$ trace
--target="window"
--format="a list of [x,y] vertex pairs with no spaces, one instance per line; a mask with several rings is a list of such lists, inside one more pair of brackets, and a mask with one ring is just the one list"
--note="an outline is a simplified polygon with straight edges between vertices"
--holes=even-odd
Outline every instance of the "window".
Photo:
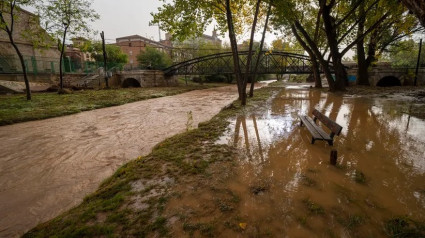
[[130,47],[132,47],[132,43],[130,41],[129,46]]
[[129,55],[132,55],[133,53],[133,51],[129,51]]

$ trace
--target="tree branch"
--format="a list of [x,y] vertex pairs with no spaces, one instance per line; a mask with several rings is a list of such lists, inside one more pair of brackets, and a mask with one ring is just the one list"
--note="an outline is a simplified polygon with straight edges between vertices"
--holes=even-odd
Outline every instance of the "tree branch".
[[362,16],[359,16],[355,23],[350,27],[347,31],[338,41],[338,43],[341,43],[348,34],[349,36],[349,34],[359,23],[362,19],[363,18],[365,18],[367,14],[372,8],[373,6],[379,2],[379,0],[375,1],[372,5],[368,7]]
[[384,16],[383,16],[372,26],[365,32],[360,36],[353,42],[349,45],[341,52],[341,56],[345,55],[347,52],[361,40],[363,39],[371,32],[377,27],[388,17],[389,13],[388,11]]
[[[358,0],[355,4],[353,8],[338,22],[334,25],[337,27],[339,27],[346,19],[352,15],[364,0]],[[376,0],[377,3],[380,0]]]

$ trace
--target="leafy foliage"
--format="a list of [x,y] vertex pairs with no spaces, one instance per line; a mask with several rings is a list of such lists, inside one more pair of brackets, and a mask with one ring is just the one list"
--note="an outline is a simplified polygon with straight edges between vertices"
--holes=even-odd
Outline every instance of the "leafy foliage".
[[[115,45],[105,45],[106,49],[108,62],[108,68],[113,67],[117,67],[122,68],[122,66],[128,63],[128,55],[125,54],[121,49],[121,48]],[[93,58],[98,62],[103,62],[102,42],[96,42],[95,43],[94,42],[89,50],[89,52],[91,52]]]
[[141,53],[137,56],[137,59],[141,67],[147,69],[152,69],[159,70],[171,66],[172,62],[172,61],[168,54],[151,47],[146,47],[145,51]]
[[48,0],[39,6],[38,5],[39,13],[43,18],[47,29],[55,38],[62,38],[58,42],[58,46],[61,52],[60,63],[59,70],[60,68],[60,89],[63,90],[63,74],[62,70],[63,60],[63,56],[65,48],[65,41],[69,35],[73,36],[83,33],[89,33],[90,29],[87,20],[92,22],[100,16],[91,8],[91,1],[87,0]]
[[[417,61],[417,57],[419,53],[419,44],[412,39],[408,40],[402,41],[395,45],[390,47],[387,58],[391,63],[393,67],[407,67],[412,68],[416,67]],[[423,47],[420,59],[421,65],[425,65],[425,50]]]
[[[162,0],[165,4],[159,8],[157,13],[151,13],[154,19],[151,23],[159,23],[162,29],[172,34],[174,38],[180,42],[195,36],[201,36],[206,29],[213,21],[217,24],[216,26],[220,32],[224,33],[228,31],[225,0],[205,0],[201,1],[195,0],[173,0],[171,4],[169,1]],[[256,3],[256,0],[233,0],[230,4],[233,17],[233,21],[236,35],[241,36],[250,31],[253,19],[253,9]],[[260,17],[264,16],[266,11],[265,6],[262,6]]]
[[47,30],[56,38],[64,36],[66,29],[68,36],[79,36],[83,33],[87,33],[91,32],[88,22],[92,22],[100,17],[91,7],[91,0],[48,0],[38,7],[39,12],[45,25]]

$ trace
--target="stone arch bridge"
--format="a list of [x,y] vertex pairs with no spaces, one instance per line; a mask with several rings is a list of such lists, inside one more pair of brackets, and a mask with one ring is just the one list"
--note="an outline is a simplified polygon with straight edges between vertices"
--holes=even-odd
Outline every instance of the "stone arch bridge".
[[[229,75],[233,74],[233,63],[232,52],[225,52],[215,54],[207,55],[177,63],[161,71],[149,70],[127,71],[118,74],[118,83],[124,87],[142,87],[165,86],[172,86],[177,84],[176,75],[213,75],[218,74]],[[258,70],[258,74],[312,74],[311,63],[309,56],[287,52],[275,51],[264,52],[260,56],[260,62]],[[369,72],[371,86],[380,86],[413,85],[412,71],[414,74],[414,69],[398,68],[392,68],[389,66],[379,66],[374,68]],[[248,51],[239,51],[240,64],[242,69],[246,68]],[[357,67],[347,69],[351,84],[356,81]],[[425,86],[425,68],[422,68],[418,76],[418,83]],[[257,57],[253,57],[252,64],[254,65]]]
[[[414,84],[415,68],[392,68],[391,66],[379,65],[372,68],[369,72],[369,81],[371,86],[405,86]],[[351,84],[355,82],[358,68],[351,68],[347,70]],[[420,68],[418,74],[418,85],[425,85],[425,68]]]

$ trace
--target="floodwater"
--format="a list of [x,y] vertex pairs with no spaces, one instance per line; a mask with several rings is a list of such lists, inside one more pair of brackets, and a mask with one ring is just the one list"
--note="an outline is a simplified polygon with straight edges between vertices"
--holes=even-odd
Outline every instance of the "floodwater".
[[108,108],[85,112],[73,115],[39,121],[35,121],[0,127],[0,237],[12,237],[19,236],[39,223],[44,222],[79,204],[86,195],[96,190],[100,183],[125,163],[139,156],[148,154],[156,144],[171,136],[186,130],[188,126],[195,127],[201,122],[208,120],[217,113],[225,106],[237,99],[237,89],[233,86],[194,91],[174,96],[159,98]]
[[[170,217],[173,236],[184,237],[191,233],[196,237],[212,235],[218,237],[386,237],[385,222],[392,218],[406,216],[422,222],[425,218],[425,119],[409,115],[410,108],[415,108],[417,103],[412,97],[366,97],[341,96],[299,86],[288,86],[271,98],[265,106],[252,113],[248,112],[231,120],[227,131],[216,143],[237,147],[237,154],[231,164],[213,165],[204,177],[193,181],[189,181],[175,189],[177,195],[168,202],[166,216]],[[342,135],[335,137],[333,147],[322,141],[311,144],[311,136],[305,127],[299,127],[298,114],[310,114],[315,108],[343,126]],[[338,151],[338,166],[330,165],[330,154],[333,149]]]
[[[228,131],[217,143],[235,145],[239,151],[239,162],[236,175],[228,180],[227,187],[241,198],[237,209],[239,220],[248,236],[269,235],[283,237],[384,237],[384,221],[396,216],[408,216],[417,220],[425,220],[425,119],[409,116],[409,108],[415,102],[403,103],[397,99],[360,97],[344,97],[300,87],[287,87],[272,99],[267,108],[256,113],[239,116],[232,121]],[[333,148],[321,140],[311,145],[311,137],[307,129],[299,126],[298,114],[310,114],[316,108],[344,127],[341,135],[335,138]],[[338,166],[332,166],[329,162],[331,149],[336,149],[338,153]]]

